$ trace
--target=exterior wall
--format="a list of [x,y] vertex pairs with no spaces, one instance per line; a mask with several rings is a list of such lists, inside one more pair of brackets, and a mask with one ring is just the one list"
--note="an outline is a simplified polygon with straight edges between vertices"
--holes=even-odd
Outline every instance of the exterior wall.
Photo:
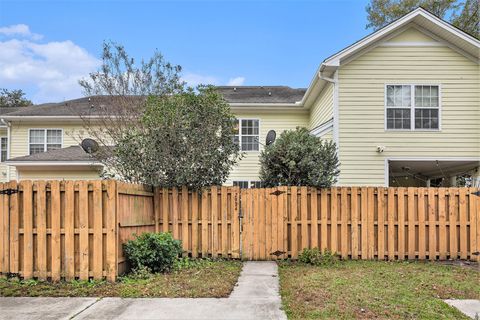
[[[473,62],[449,47],[429,45],[421,46],[408,46],[404,43],[397,46],[379,46],[339,68],[339,159],[341,163],[339,185],[385,185],[385,159],[392,157],[406,158],[439,157],[474,158],[480,158],[480,69],[478,63]],[[385,88],[385,84],[440,84],[440,131],[385,131]],[[402,40],[425,42],[426,36],[413,28],[398,36]],[[376,147],[380,145],[385,146],[386,150],[382,153],[376,153]],[[391,39],[392,43],[399,39]]]
[[58,170],[58,168],[52,168],[48,170],[37,170],[39,169],[31,170],[25,170],[19,169],[18,174],[19,180],[64,180],[80,180],[84,179],[93,180],[100,179],[99,172],[93,168],[89,170],[78,170],[74,169],[68,170]]
[[332,83],[328,83],[319,95],[312,107],[311,107],[309,123],[309,129],[311,130],[319,126],[333,118],[333,87],[334,87]]
[[[29,129],[41,128],[63,129],[63,141],[62,148],[66,147],[76,145],[81,141],[81,137],[85,137],[86,133],[81,122],[71,123],[47,122],[43,123],[35,122],[13,122],[11,128],[10,154],[10,158],[24,156],[29,154]],[[17,180],[17,173],[15,167],[10,166],[10,180]]]
[[[282,112],[277,110],[273,111],[258,113],[254,113],[250,112],[246,113],[235,111],[235,115],[240,118],[260,119],[259,141],[264,144],[267,132],[272,129],[276,131],[278,137],[282,131],[294,129],[299,126],[308,127],[309,123],[309,114],[305,112]],[[260,151],[250,152],[245,152],[244,157],[232,171],[225,185],[231,185],[235,180],[246,181],[258,181],[260,168],[259,161],[259,156],[263,147],[260,143]]]

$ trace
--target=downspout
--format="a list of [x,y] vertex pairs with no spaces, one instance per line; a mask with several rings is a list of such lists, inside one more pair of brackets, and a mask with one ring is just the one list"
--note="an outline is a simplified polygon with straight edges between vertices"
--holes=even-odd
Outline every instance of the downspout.
[[[11,123],[7,121],[6,121],[2,118],[1,120],[0,118],[0,122],[7,126],[7,160],[10,159],[10,153],[11,135]],[[7,181],[10,181],[10,165],[7,165]]]

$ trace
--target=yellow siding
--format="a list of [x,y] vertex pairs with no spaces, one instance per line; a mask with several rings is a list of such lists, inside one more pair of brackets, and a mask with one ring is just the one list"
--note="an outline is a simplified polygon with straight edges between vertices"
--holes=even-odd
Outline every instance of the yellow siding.
[[19,179],[22,180],[78,180],[87,179],[91,180],[100,179],[99,171],[92,168],[91,170],[68,170],[62,171],[57,168],[53,168],[49,170],[19,170]]
[[333,84],[328,83],[319,95],[315,102],[311,108],[309,123],[309,129],[311,130],[328,121],[333,118]]
[[414,28],[409,28],[405,30],[405,31],[398,35],[388,40],[388,42],[436,42],[436,40],[435,40],[423,33]]
[[333,139],[333,132],[331,129],[330,131],[320,137],[323,140],[332,141]]
[[[260,134],[259,138],[261,143],[265,143],[266,134],[270,130],[275,130],[278,138],[282,131],[294,129],[299,126],[307,127],[309,122],[309,115],[306,113],[294,113],[290,112],[272,111],[274,112],[262,113],[248,113],[234,112],[238,118],[245,118],[260,119]],[[230,175],[226,183],[227,185],[231,185],[233,181],[237,180],[246,181],[254,181],[259,180],[258,175],[260,167],[259,164],[259,159],[260,151],[256,152],[246,152],[245,156],[233,170]],[[260,150],[262,150],[264,146],[260,145]]]
[[[44,128],[63,129],[63,143],[62,147],[66,147],[74,145],[78,145],[81,140],[81,137],[85,137],[86,133],[82,123],[57,123],[47,122],[43,123],[13,122],[11,129],[11,140],[10,144],[11,148],[10,154],[10,158],[13,158],[28,155],[29,151],[29,129]],[[10,166],[10,179],[14,180],[18,177],[14,166]]]
[[[385,177],[385,159],[391,157],[476,157],[480,158],[480,69],[478,64],[473,62],[446,46],[428,46],[424,47],[395,46],[391,47],[378,47],[339,68],[339,157],[341,164],[340,185],[383,185]],[[387,83],[410,84],[441,84],[441,132],[415,131],[399,132],[385,131],[384,119],[385,115],[384,104],[385,87]],[[385,152],[380,154],[375,151],[378,145],[386,146]]]

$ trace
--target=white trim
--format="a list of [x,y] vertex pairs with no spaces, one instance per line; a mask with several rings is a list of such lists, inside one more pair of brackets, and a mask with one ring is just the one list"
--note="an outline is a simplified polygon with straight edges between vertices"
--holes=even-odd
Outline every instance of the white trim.
[[92,160],[93,161],[9,161],[5,162],[6,164],[11,165],[16,167],[27,166],[84,166],[89,165],[102,166],[104,165],[96,161]]
[[30,141],[31,131],[34,130],[44,130],[45,132],[44,151],[45,152],[49,151],[47,149],[48,144],[47,141],[47,134],[48,130],[57,130],[61,131],[61,144],[60,149],[63,148],[64,142],[64,132],[63,128],[29,128],[28,131],[28,135],[27,139],[28,139],[27,143],[28,149],[28,155],[33,155],[31,154],[30,145],[31,145]]
[[479,161],[479,166],[480,164],[480,157],[386,157],[384,160],[384,186],[388,187],[389,183],[389,161],[466,161]]
[[310,131],[311,134],[315,136],[320,137],[333,130],[333,118],[329,120],[311,130]]
[[[240,152],[251,153],[259,153],[261,148],[260,139],[261,133],[260,128],[261,130],[261,119],[259,118],[237,118],[235,119],[239,121],[239,131],[238,135],[239,139],[239,144]],[[258,146],[258,150],[242,150],[242,138],[241,140],[242,133],[241,135],[242,126],[241,124],[242,120],[251,120],[258,121],[258,141],[257,139]],[[248,136],[256,136],[254,135],[245,135]]]
[[[442,83],[411,83],[399,83],[395,81],[384,83],[384,132],[409,132],[413,131],[418,132],[442,132]],[[438,111],[439,109],[438,129],[415,129],[415,109],[436,109],[433,107],[415,107],[415,86],[438,86]],[[410,107],[387,107],[387,86],[409,86],[411,91],[411,98]],[[394,109],[405,109],[410,108],[410,129],[387,129],[387,108]]]

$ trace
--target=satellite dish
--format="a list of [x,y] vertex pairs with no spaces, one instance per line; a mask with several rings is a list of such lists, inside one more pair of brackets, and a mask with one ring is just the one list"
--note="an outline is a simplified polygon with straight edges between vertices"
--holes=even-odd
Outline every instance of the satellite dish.
[[99,150],[99,146],[97,142],[94,140],[90,138],[87,138],[82,140],[81,145],[82,148],[86,153],[91,154],[96,152]]
[[269,130],[266,137],[266,144],[267,146],[273,144],[276,138],[276,134],[275,130]]

